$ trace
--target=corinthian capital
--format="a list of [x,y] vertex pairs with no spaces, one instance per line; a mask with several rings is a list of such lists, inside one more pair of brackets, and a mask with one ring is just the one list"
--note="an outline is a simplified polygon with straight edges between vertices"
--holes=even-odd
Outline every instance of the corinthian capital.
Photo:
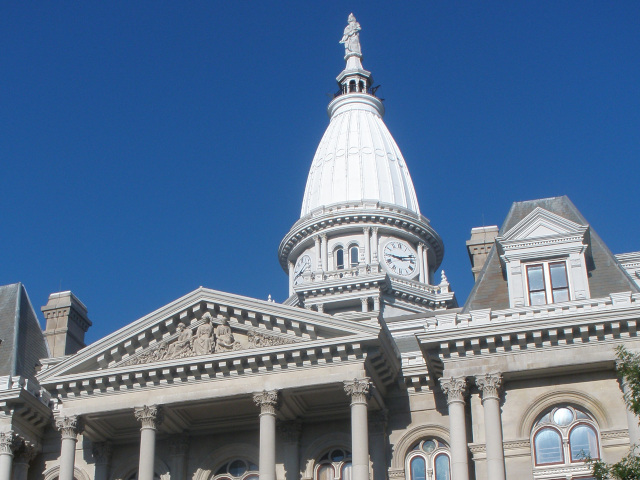
[[271,391],[264,390],[263,392],[255,393],[254,392],[253,399],[257,406],[261,407],[261,414],[268,414],[275,415],[277,409],[279,404],[279,394],[278,390],[269,390]]
[[20,446],[20,438],[12,431],[8,431],[0,434],[0,453],[12,455],[16,449]]
[[447,396],[447,403],[450,404],[455,402],[459,402],[464,403],[464,398],[467,392],[467,382],[465,377],[459,377],[457,378],[451,377],[447,379],[441,377],[440,382],[443,391]]
[[500,373],[494,373],[490,374],[481,375],[476,377],[476,382],[477,386],[481,389],[482,393],[482,401],[492,398],[499,399],[499,391],[502,384],[502,377]]
[[112,454],[112,447],[111,443],[107,442],[98,442],[93,444],[92,449],[92,453],[96,464],[109,464]]
[[60,416],[56,417],[55,421],[55,425],[57,429],[61,432],[62,439],[70,439],[77,440],[77,435],[81,430],[81,419],[77,416],[73,415],[71,416]]
[[344,381],[344,389],[347,394],[351,397],[351,403],[364,403],[366,404],[371,384],[369,378],[365,377],[365,378]]
[[149,406],[145,405],[145,406],[135,408],[134,411],[135,418],[141,423],[141,428],[145,428],[156,429],[162,422],[164,418],[163,413],[161,407],[154,405]]

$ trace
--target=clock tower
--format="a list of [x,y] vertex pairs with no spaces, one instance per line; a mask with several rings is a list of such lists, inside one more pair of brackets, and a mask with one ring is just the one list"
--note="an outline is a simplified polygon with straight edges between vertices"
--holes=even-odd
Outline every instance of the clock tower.
[[415,190],[405,161],[399,148],[383,121],[384,106],[376,94],[371,73],[363,68],[359,33],[362,28],[351,13],[340,43],[344,44],[346,67],[337,77],[339,89],[328,106],[329,124],[313,158],[303,199],[300,219],[294,224],[279,246],[279,261],[289,277],[289,298],[285,303],[356,320],[377,316],[381,318],[455,307],[457,302],[444,276],[434,285],[434,273],[443,261],[444,247],[440,237],[420,211]]

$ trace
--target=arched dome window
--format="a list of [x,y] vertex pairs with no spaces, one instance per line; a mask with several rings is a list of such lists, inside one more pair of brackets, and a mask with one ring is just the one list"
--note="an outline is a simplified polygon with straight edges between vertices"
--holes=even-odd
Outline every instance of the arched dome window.
[[341,448],[332,448],[319,458],[315,467],[315,480],[352,480],[352,469],[351,452]]
[[356,245],[349,247],[349,253],[350,267],[357,267],[359,263],[359,249],[357,245]]
[[345,265],[344,252],[343,248],[339,247],[334,252],[335,264],[335,268],[339,270],[345,268]]
[[258,465],[251,461],[239,458],[236,458],[226,462],[217,469],[215,473],[211,478],[213,480],[258,480]]
[[406,480],[451,480],[450,463],[450,457],[449,448],[447,444],[440,440],[435,438],[426,438],[416,443],[407,455],[405,462],[405,474]]
[[[557,468],[565,465],[575,471],[576,464],[584,463],[587,457],[595,459],[600,458],[598,436],[598,427],[594,419],[587,413],[577,408],[570,406],[556,406],[546,411],[536,423],[532,430],[532,439],[534,467],[537,470],[546,466],[553,466]],[[590,471],[585,464],[585,471]]]

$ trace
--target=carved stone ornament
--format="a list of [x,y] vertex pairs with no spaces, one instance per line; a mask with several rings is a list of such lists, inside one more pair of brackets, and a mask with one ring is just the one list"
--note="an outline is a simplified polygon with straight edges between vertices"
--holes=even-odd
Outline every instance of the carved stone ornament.
[[135,417],[141,424],[141,428],[147,428],[156,429],[162,422],[164,417],[163,416],[162,408],[156,405],[137,407],[134,410]]
[[448,404],[456,402],[460,402],[464,403],[464,398],[467,392],[467,382],[465,377],[461,377],[455,378],[452,377],[447,379],[443,378],[440,379],[440,383],[443,391],[447,396],[447,400]]
[[351,403],[366,403],[368,398],[370,389],[371,383],[369,378],[365,377],[365,378],[344,381],[344,389],[347,394],[351,397]]
[[109,464],[112,454],[112,447],[111,443],[107,442],[100,442],[92,444],[92,453],[96,464],[103,464],[101,465]]
[[23,464],[28,465],[34,460],[38,453],[37,445],[31,442],[24,440],[26,441],[20,441],[18,447],[14,451],[14,462],[17,464]]
[[476,376],[476,382],[477,386],[481,389],[482,393],[482,401],[494,398],[499,400],[499,391],[502,384],[502,378],[501,374],[497,373],[487,374],[480,376]]
[[21,440],[13,431],[8,431],[0,434],[0,453],[11,454],[20,446]]
[[271,390],[269,391],[265,390],[259,393],[254,393],[253,397],[254,401],[261,409],[261,414],[268,414],[275,415],[277,409],[279,405],[279,394],[278,390]]
[[[163,341],[152,347],[122,362],[119,366],[129,366],[210,354],[236,351],[244,348],[243,344],[237,340],[226,318],[216,318],[217,327],[213,325],[213,318],[208,311],[201,317],[202,323],[198,326],[195,333],[183,323],[178,324],[176,334],[171,339]],[[246,348],[257,348],[297,343],[293,339],[285,338],[254,330],[246,331],[248,342]]]
[[82,430],[81,421],[78,416],[72,415],[74,416],[59,416],[55,418],[55,424],[56,428],[60,431],[62,435],[62,439],[70,439],[77,440],[77,434]]

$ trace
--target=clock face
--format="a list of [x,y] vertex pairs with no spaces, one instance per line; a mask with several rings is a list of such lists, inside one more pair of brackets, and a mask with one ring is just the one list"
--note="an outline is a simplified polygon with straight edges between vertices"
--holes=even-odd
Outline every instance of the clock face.
[[383,253],[384,265],[389,272],[397,275],[409,277],[415,274],[417,270],[417,256],[414,250],[407,244],[401,241],[390,241],[384,246]]
[[298,259],[295,265],[294,270],[294,284],[301,283],[303,274],[310,270],[311,266],[311,259],[309,255],[304,255]]

